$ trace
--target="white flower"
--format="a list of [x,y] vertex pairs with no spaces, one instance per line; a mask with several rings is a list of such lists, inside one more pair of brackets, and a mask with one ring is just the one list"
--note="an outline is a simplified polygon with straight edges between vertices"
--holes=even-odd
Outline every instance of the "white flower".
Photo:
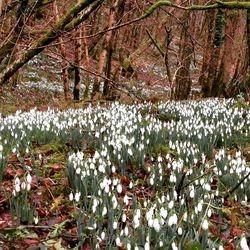
[[134,228],[138,228],[140,224],[139,218],[135,215],[133,219],[133,224]]
[[178,227],[178,231],[177,231],[179,235],[183,235],[182,234],[183,231],[181,227]]
[[114,221],[113,224],[113,229],[116,230],[118,226],[118,225],[117,221]]
[[107,210],[106,206],[104,206],[102,212],[102,216],[105,216],[107,214]]
[[172,250],[178,250],[178,247],[177,247],[175,242],[172,242],[171,247],[172,245]]
[[104,240],[105,238],[105,234],[104,230],[101,234],[101,239]]
[[203,203],[199,202],[197,208],[200,213],[202,210],[202,204]]
[[23,182],[21,184],[21,189],[24,190],[26,189],[26,184],[27,183]]
[[163,207],[161,207],[160,212],[161,217],[163,217],[165,219],[166,218],[168,214],[167,210]]
[[191,189],[190,192],[190,198],[194,198],[195,194],[194,189]]
[[127,250],[131,250],[131,244],[129,243],[127,243]]
[[120,246],[121,242],[119,237],[117,237],[115,241],[117,246]]
[[31,175],[30,174],[29,172],[26,178],[27,182],[27,183],[31,183],[32,179]]
[[208,209],[207,214],[208,217],[210,218],[212,214],[212,213],[211,209]]
[[123,213],[122,218],[122,222],[126,222],[126,215],[127,214]]
[[16,184],[15,186],[15,190],[17,193],[20,192],[20,184]]
[[115,196],[112,196],[112,198],[113,208],[116,209],[118,204],[117,200]]
[[38,217],[34,217],[34,223],[37,225],[39,221]]
[[30,183],[27,183],[26,188],[27,191],[30,191],[31,187]]
[[133,188],[133,184],[132,181],[130,181],[129,186],[130,190],[131,189]]
[[150,246],[148,240],[145,244],[144,249],[145,250],[150,250]]
[[117,191],[118,193],[122,193],[122,186],[123,185],[119,184],[117,186]]
[[82,193],[78,192],[75,194],[75,201],[78,202],[79,202],[81,194]]
[[125,236],[128,236],[129,232],[128,227],[126,225],[124,229]]
[[168,224],[170,226],[177,224],[178,219],[176,214],[173,214],[173,215],[169,217]]
[[72,201],[73,201],[74,197],[72,191],[69,196],[69,200]]
[[202,229],[206,231],[207,230],[209,225],[207,220],[205,218],[202,224]]
[[171,209],[172,209],[174,205],[174,202],[172,201],[170,201],[168,206],[170,210]]
[[155,231],[159,232],[160,230],[160,224],[158,219],[156,217],[153,221],[153,226],[155,230]]
[[124,197],[123,202],[124,200],[125,205],[128,205],[128,198],[127,193]]
[[241,238],[240,245],[241,249],[244,250],[249,250],[249,245],[248,247],[247,241],[245,237],[245,236],[244,234]]
[[128,148],[128,153],[131,157],[133,154],[133,153],[131,149],[132,148]]
[[0,152],[4,151],[3,150],[3,147],[0,143]]

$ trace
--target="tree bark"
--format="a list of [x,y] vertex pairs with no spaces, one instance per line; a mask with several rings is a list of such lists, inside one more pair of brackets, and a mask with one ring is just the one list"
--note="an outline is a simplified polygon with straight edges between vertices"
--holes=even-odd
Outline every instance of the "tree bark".
[[[111,41],[112,37],[113,39],[114,31],[108,31],[105,37],[104,43],[103,45],[104,49],[101,52],[99,57],[99,61],[97,67],[97,73],[100,75],[102,75],[104,71],[104,68],[108,53],[110,49]],[[116,20],[116,12],[115,12],[118,5],[121,0],[115,0],[115,1],[110,10],[108,21],[108,28],[112,27],[115,24]],[[92,95],[92,99],[96,94],[98,92],[99,92],[101,78],[100,76],[96,76],[94,82],[93,90]]]
[[[65,100],[69,100],[70,99],[69,86],[69,79],[68,68],[68,64],[66,60],[66,52],[63,39],[64,38],[60,37],[58,39],[60,45],[60,51],[62,59],[61,63],[62,69],[62,77],[64,89],[64,94]],[[56,22],[60,21],[59,20],[59,14],[57,5],[57,1],[55,0],[54,0],[53,4],[53,8]]]
[[85,63],[84,64],[87,71],[85,73],[85,85],[84,98],[89,98],[89,94],[90,78],[90,73],[89,75],[90,67],[90,61],[89,52],[88,41],[85,36],[86,34],[86,29],[84,24],[83,27],[83,36],[84,34],[83,42],[83,46],[85,59]]
[[175,92],[174,96],[176,100],[180,100],[187,99],[190,93],[192,82],[191,78],[190,77],[190,66],[192,59],[193,50],[192,39],[191,35],[195,25],[195,15],[193,15],[193,13],[188,12],[184,14],[184,18],[182,26],[181,37],[181,41],[179,55],[181,66],[178,72],[178,74],[176,78],[175,88]]
[[203,61],[200,75],[199,80],[199,84],[201,85],[202,91],[204,97],[209,97],[211,92],[211,87],[209,83],[209,77],[208,79],[209,70],[209,66],[212,54],[213,47],[213,43],[211,42],[213,38],[214,28],[215,16],[215,12],[214,10],[210,10],[206,12],[205,16],[205,20],[207,27],[207,37],[205,47],[203,54]]
[[[56,23],[52,29],[51,29],[41,38],[32,46],[24,52],[20,58],[10,65],[3,70],[0,74],[0,85],[2,85],[8,81],[13,74],[35,56],[41,52],[51,43],[60,36],[61,32],[68,32],[76,27],[82,22],[88,18],[89,16],[104,0],[82,0],[74,6]],[[82,15],[77,16],[82,10],[84,12],[80,14]]]
[[211,87],[210,91],[211,89],[210,96],[217,97],[221,95],[224,91],[225,90],[225,86],[222,82],[218,82],[218,78],[223,73],[219,71],[220,57],[222,48],[224,33],[224,11],[220,9],[217,12],[215,22],[215,30],[213,44],[212,56],[211,58],[209,70],[208,80]]
[[247,38],[248,54],[248,72],[250,77],[250,9],[248,10],[247,11]]

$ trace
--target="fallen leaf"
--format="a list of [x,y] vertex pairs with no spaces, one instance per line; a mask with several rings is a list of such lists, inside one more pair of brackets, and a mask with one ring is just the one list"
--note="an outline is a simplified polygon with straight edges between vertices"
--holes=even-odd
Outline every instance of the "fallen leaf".
[[62,194],[59,195],[61,196],[56,197],[53,201],[51,208],[52,211],[55,210],[63,203],[64,199],[64,195]]

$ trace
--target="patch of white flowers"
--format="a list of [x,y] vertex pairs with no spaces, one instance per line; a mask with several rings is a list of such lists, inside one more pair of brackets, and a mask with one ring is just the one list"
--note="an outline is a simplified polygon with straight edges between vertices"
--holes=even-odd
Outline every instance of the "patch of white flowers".
[[[221,180],[228,189],[235,186],[250,170],[245,153],[241,151],[241,147],[250,134],[250,111],[234,107],[232,100],[208,100],[197,102],[172,102],[160,103],[157,108],[159,113],[150,112],[156,108],[149,103],[126,106],[115,102],[108,107],[99,106],[76,110],[70,109],[63,112],[50,109],[42,113],[36,109],[27,112],[18,112],[14,115],[4,118],[0,116],[0,157],[11,152],[16,153],[18,157],[30,151],[32,141],[47,143],[56,138],[63,142],[71,141],[73,147],[80,149],[69,154],[68,161],[68,170],[71,189],[69,198],[83,213],[92,235],[101,241],[105,241],[118,246],[125,246],[129,249],[154,249],[156,243],[163,249],[178,249],[181,240],[188,230],[198,232],[201,224],[203,231],[207,231],[209,227],[209,219],[216,208],[223,202],[220,193],[225,187],[219,184]],[[249,176],[235,192],[235,199],[242,199],[247,202],[250,197],[249,182]],[[31,178],[28,174],[22,181],[17,177],[14,181],[14,196],[23,190],[29,191]],[[95,150],[90,153],[84,151],[92,142]],[[233,152],[227,150],[234,144],[238,145],[239,149]],[[157,236],[163,235],[167,236],[158,241]],[[142,178],[139,173],[145,173]],[[219,149],[214,153],[213,148]]]

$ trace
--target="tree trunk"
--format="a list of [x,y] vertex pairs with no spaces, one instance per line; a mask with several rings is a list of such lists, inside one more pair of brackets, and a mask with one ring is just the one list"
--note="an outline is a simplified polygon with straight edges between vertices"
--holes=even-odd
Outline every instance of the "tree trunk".
[[89,94],[90,78],[90,72],[89,74],[90,68],[90,63],[89,52],[88,41],[85,36],[86,36],[86,32],[85,25],[83,25],[83,36],[84,34],[83,44],[85,60],[85,67],[87,71],[85,73],[85,85],[84,98],[89,98]]
[[[35,44],[25,51],[20,58],[4,69],[0,74],[0,86],[7,82],[11,76],[31,59],[38,54],[43,51],[46,47],[60,36],[62,32],[67,32],[73,29],[89,17],[89,15],[105,0],[95,0],[93,3],[93,0],[82,0],[74,6],[55,24],[53,28],[49,30],[46,34],[35,42]],[[82,15],[77,16],[82,10],[84,12],[80,14]]]
[[[81,82],[82,78],[81,75],[81,71],[79,67],[77,66],[81,66],[81,48],[82,46],[81,39],[76,39],[75,42],[75,61],[74,61],[76,66],[74,68],[74,88],[73,92],[74,100],[80,100],[80,94]],[[81,37],[81,30],[80,27],[76,34],[76,36],[77,36]]]
[[219,76],[224,73],[219,70],[220,61],[220,57],[222,48],[224,33],[224,11],[220,9],[217,12],[216,16],[215,25],[215,30],[213,44],[213,48],[211,61],[209,71],[209,77],[208,79],[211,85],[211,91],[210,95],[214,97],[217,97],[221,95],[225,90],[225,86],[222,82],[218,82]]
[[[104,68],[108,53],[110,49],[111,41],[113,37],[114,33],[113,31],[109,31],[106,35],[103,46],[104,47],[101,53],[100,52],[99,61],[97,67],[97,73],[100,75],[104,73]],[[110,11],[108,21],[108,28],[112,27],[115,24],[116,20],[116,12],[115,12],[117,7],[121,1],[122,0],[116,0],[110,9]],[[92,97],[92,98],[97,94],[95,93],[99,92],[101,78],[100,76],[96,76],[94,82]]]
[[[194,27],[195,21],[195,15],[192,13],[188,12],[184,14],[184,15],[181,34],[181,41],[179,53],[179,57],[181,62],[181,65],[176,78],[175,97],[176,100],[180,100],[187,99],[190,93],[192,82],[190,76],[190,66],[192,59],[193,49],[191,37],[192,31]],[[191,19],[190,21],[188,20]]]
[[204,97],[209,97],[211,92],[211,87],[209,83],[208,75],[209,71],[209,64],[211,59],[213,47],[213,43],[211,42],[213,38],[213,33],[215,18],[215,11],[213,10],[208,10],[205,15],[205,20],[207,27],[207,37],[205,47],[203,54],[203,61],[200,75],[199,80],[199,84],[201,85],[202,91]]
[[248,9],[247,12],[247,38],[248,54],[248,71],[250,77],[250,9]]
[[[68,64],[66,60],[66,51],[64,45],[63,39],[64,38],[60,37],[58,39],[60,45],[60,51],[62,59],[61,63],[62,69],[62,77],[64,89],[64,94],[65,100],[69,100],[70,99],[69,84]],[[57,5],[57,1],[55,0],[54,0],[53,4],[53,8],[56,22],[60,21],[59,20],[59,14]]]

